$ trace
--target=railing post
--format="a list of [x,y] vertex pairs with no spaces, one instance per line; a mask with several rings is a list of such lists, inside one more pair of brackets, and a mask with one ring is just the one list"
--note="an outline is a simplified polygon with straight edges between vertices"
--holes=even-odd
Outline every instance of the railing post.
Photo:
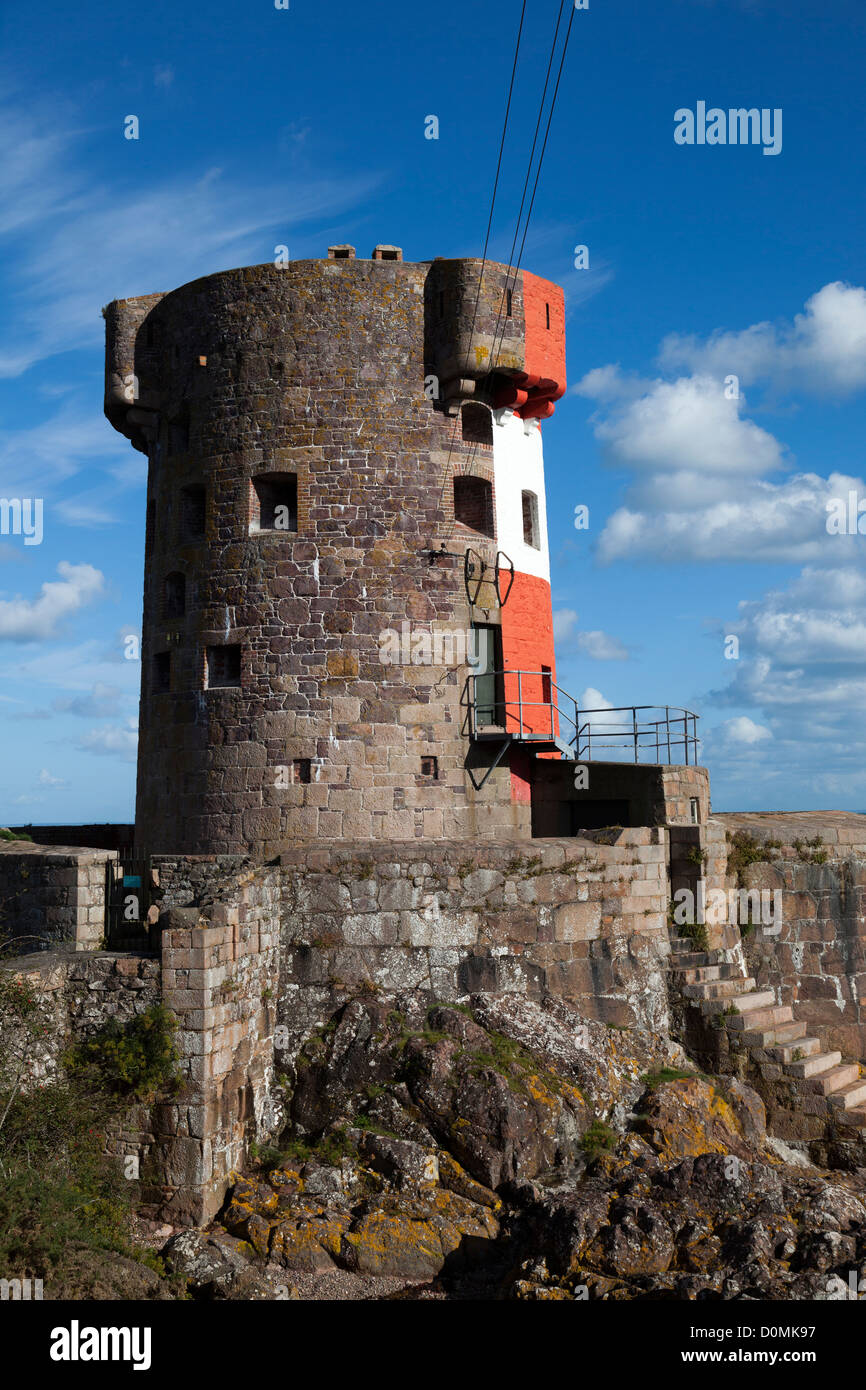
[[689,766],[689,719],[688,712],[684,710],[684,715],[683,719],[684,729],[685,759],[686,766]]
[[636,707],[632,707],[633,721],[634,760],[635,764],[637,764],[639,760],[638,755],[638,737],[637,714]]
[[667,760],[669,766],[671,762],[670,728],[670,706],[665,706],[666,718],[667,751]]
[[[517,672],[518,684],[518,734],[521,738],[523,735],[522,702],[522,672],[519,668]],[[507,732],[507,721],[505,727]]]

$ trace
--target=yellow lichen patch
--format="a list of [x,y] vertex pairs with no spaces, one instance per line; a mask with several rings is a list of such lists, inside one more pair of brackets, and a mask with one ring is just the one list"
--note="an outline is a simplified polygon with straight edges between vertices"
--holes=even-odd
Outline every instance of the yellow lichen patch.
[[730,1104],[710,1083],[696,1077],[690,1079],[667,1082],[653,1090],[645,1111],[638,1119],[638,1130],[664,1159],[675,1159],[707,1153],[739,1152],[743,1145],[741,1127]]

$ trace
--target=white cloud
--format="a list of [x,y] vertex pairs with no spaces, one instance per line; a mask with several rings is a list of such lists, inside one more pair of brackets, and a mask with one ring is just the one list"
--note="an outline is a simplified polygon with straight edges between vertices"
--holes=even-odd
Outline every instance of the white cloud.
[[580,651],[590,659],[608,661],[628,660],[630,655],[626,646],[616,638],[600,630],[577,630],[578,614],[572,609],[560,609],[553,612],[553,628],[555,641],[560,649],[568,650],[569,647]]
[[32,600],[17,596],[12,599],[0,599],[0,640],[27,642],[52,637],[63,621],[100,596],[104,590],[104,577],[100,571],[87,564],[76,565],[63,561],[56,566],[61,580],[43,582],[40,597]]
[[727,743],[751,746],[766,739],[772,739],[772,733],[770,729],[763,725],[758,724],[747,716],[739,716],[722,723],[713,732],[721,735]]
[[124,725],[114,725],[90,731],[79,740],[78,746],[81,750],[101,756],[118,756],[122,761],[135,762],[137,749],[137,727],[135,719],[128,719]]
[[77,716],[89,718],[102,718],[118,715],[120,703],[124,693],[117,687],[97,682],[88,694],[69,698],[58,698],[53,703],[53,710],[62,713],[70,713]]
[[54,787],[67,786],[68,784],[64,779],[55,777],[45,768],[41,768],[37,781],[40,786],[49,786]]
[[837,281],[826,285],[807,300],[804,312],[795,315],[793,322],[777,326],[764,322],[739,331],[718,330],[703,340],[694,335],[670,334],[661,345],[660,360],[665,369],[685,368],[698,373],[711,373],[719,379],[735,373],[743,384],[766,379],[781,388],[793,386],[815,393],[832,392],[845,394],[866,387],[866,290]]

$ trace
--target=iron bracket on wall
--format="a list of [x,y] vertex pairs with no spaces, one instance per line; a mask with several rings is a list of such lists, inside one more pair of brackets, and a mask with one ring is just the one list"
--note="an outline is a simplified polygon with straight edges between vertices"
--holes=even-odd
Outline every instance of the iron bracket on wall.
[[[483,584],[493,584],[499,607],[504,607],[510,594],[514,579],[514,565],[510,558],[503,551],[497,551],[494,564],[490,565],[474,550],[467,548],[464,559],[464,578],[467,597],[472,606],[486,608],[490,605],[479,604],[478,599]],[[504,572],[508,577],[508,584],[503,593],[501,577]],[[493,576],[492,580],[486,577],[491,571]]]
[[477,791],[482,789],[491,775],[499,765],[506,751],[510,746],[513,741],[512,736],[508,734],[499,748],[493,761],[486,771],[484,776],[480,782],[476,782],[473,773],[473,769],[469,767],[466,768],[474,789]]

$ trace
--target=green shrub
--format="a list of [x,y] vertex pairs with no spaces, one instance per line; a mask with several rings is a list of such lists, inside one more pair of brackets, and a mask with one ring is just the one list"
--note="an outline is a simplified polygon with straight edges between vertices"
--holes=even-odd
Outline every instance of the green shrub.
[[174,1040],[177,1023],[173,1015],[162,1005],[158,1003],[123,1025],[114,1019],[99,1032],[69,1050],[64,1060],[70,1074],[92,1079],[116,1094],[134,1097],[141,1100],[153,1100],[157,1095],[174,1091],[179,1081],[177,1065],[179,1059]]
[[581,1138],[580,1147],[589,1159],[594,1159],[603,1153],[612,1151],[616,1144],[618,1136],[604,1121],[596,1119],[590,1125]]

